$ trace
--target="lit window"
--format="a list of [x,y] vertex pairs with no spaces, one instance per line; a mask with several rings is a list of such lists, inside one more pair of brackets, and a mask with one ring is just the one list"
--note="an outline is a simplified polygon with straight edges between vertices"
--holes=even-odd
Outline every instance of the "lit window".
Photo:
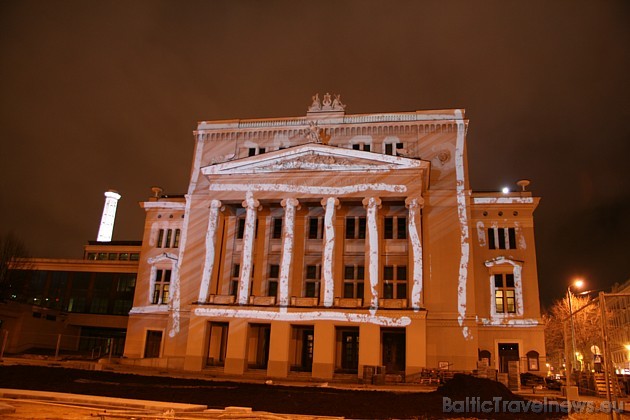
[[171,270],[157,269],[155,273],[153,293],[151,304],[167,304],[169,301],[169,292],[171,276]]
[[495,307],[496,313],[516,313],[514,274],[495,274],[493,276],[495,295],[494,297],[495,301]]
[[488,241],[489,249],[516,249],[516,241],[515,228],[488,228]]
[[383,267],[383,297],[386,299],[403,299],[407,298],[407,267],[404,265],[389,265]]

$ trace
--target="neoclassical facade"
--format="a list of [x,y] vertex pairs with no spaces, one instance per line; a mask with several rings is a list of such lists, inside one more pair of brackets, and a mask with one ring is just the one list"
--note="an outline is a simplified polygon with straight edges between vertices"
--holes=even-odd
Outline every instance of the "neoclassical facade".
[[166,196],[156,187],[153,197],[143,203],[146,219],[134,304],[130,314],[123,363],[238,375],[257,372],[269,377],[309,376],[324,379],[346,374],[362,376],[364,366],[384,366],[385,371],[404,378],[428,368],[472,370],[482,358],[501,371],[506,371],[508,360],[521,360],[521,370],[537,370],[544,359],[543,330],[540,315],[533,222],[533,213],[539,201],[526,190],[512,193],[473,193],[469,186],[466,153],[467,121],[462,110],[445,110],[349,115],[339,98],[326,94],[321,102],[316,94],[306,116],[274,119],[211,121],[198,123],[189,188],[184,196]]

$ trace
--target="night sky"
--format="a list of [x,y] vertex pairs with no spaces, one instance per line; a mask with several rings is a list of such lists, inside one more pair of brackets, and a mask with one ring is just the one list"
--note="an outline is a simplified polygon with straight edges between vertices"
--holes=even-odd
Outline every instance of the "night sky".
[[81,258],[83,243],[96,239],[106,190],[113,188],[121,193],[113,239],[141,239],[144,215],[137,203],[149,197],[151,185],[162,186],[166,193],[183,193],[187,189],[196,123],[201,120],[304,116],[313,93],[341,93],[348,114],[465,107],[469,119],[468,156],[471,185],[474,191],[495,191],[524,178],[532,180],[530,191],[543,198],[535,214],[539,279],[543,304],[561,296],[574,275],[584,276],[590,289],[607,288],[630,277],[630,2],[597,0],[449,1],[22,1],[0,1],[0,233],[12,230],[37,257]]

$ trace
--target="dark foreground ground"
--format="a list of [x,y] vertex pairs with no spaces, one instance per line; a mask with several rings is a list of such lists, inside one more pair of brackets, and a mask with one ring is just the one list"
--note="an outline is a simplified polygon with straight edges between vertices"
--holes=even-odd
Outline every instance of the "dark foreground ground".
[[551,418],[551,414],[485,414],[443,413],[443,396],[449,397],[454,401],[477,396],[484,400],[490,400],[494,397],[515,401],[521,398],[512,394],[503,386],[493,381],[458,375],[438,391],[429,393],[413,392],[395,392],[368,390],[343,390],[323,387],[285,386],[152,376],[48,367],[18,365],[14,366],[0,366],[0,388],[25,389],[162,401],[203,404],[211,408],[223,408],[227,406],[240,406],[251,407],[256,411],[283,413],[340,416],[353,419],[427,418],[460,417],[499,418]]

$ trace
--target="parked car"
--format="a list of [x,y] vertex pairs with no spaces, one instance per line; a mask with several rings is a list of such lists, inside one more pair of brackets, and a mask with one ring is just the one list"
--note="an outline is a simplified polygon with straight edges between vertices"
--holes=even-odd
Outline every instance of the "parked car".
[[536,386],[545,386],[545,378],[542,378],[544,377],[528,372],[524,372],[526,373],[521,373],[520,378],[522,387],[523,386],[529,387]]
[[546,377],[545,380],[545,385],[547,389],[554,390],[560,390],[563,385],[564,387],[565,383],[564,381],[559,379],[555,379],[551,377]]

